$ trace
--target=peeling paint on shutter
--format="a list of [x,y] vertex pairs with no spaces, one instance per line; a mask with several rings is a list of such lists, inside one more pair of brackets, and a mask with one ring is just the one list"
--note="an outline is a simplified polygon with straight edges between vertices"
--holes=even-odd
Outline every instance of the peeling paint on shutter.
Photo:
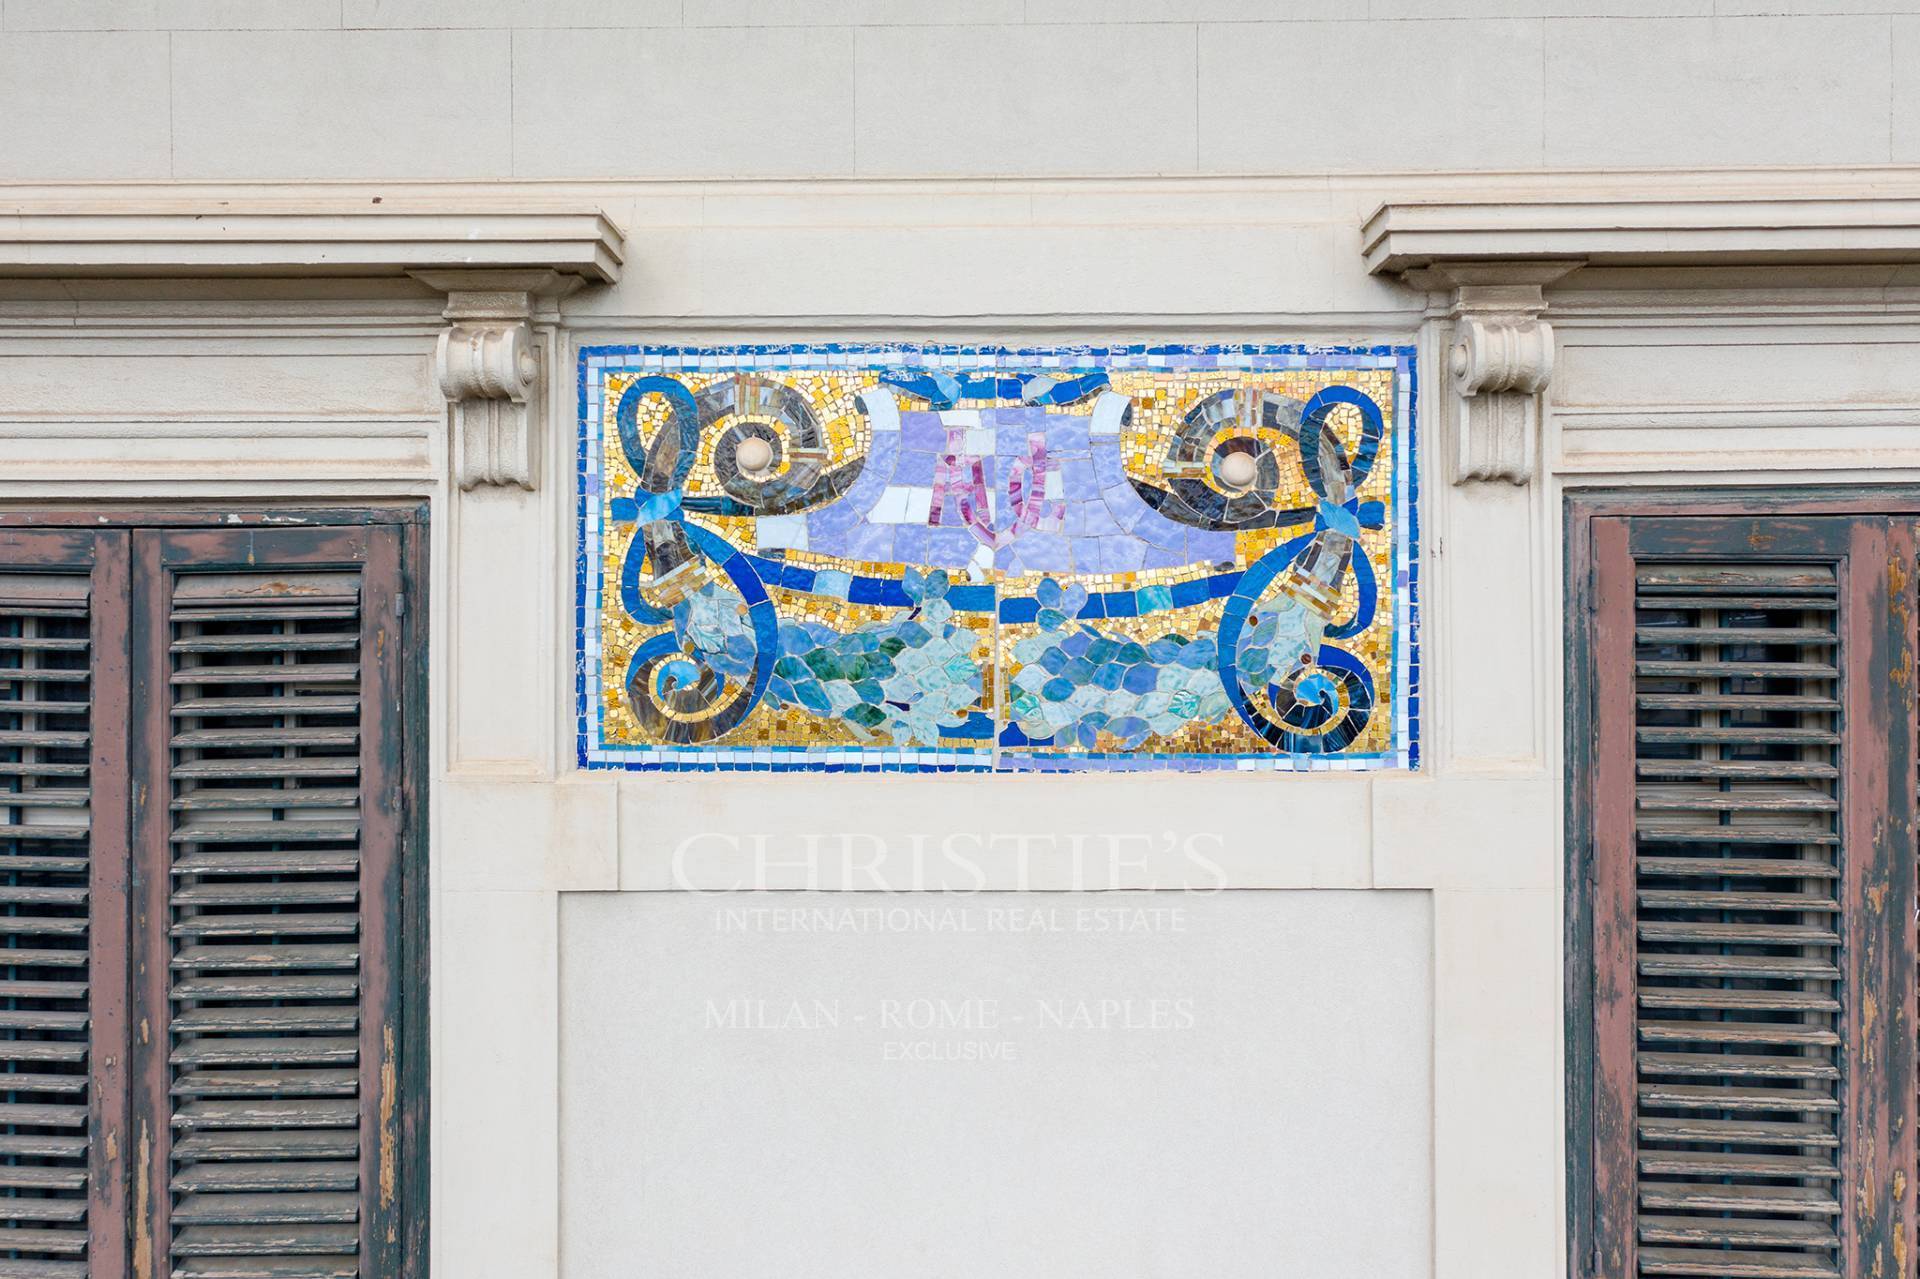
[[125,729],[127,687],[123,644],[128,543],[124,534],[0,531],[0,858],[0,1279],[107,1279],[124,1274],[124,1168],[126,953]]
[[1591,1275],[1685,1276],[1695,1279],[1835,1279],[1906,1271],[1896,1253],[1911,1224],[1913,1139],[1912,616],[1905,570],[1914,555],[1909,528],[1884,519],[1784,521],[1648,519],[1595,521],[1592,643],[1591,909],[1594,958]]
[[169,1191],[153,1210],[154,1247],[175,1279],[339,1279],[395,1273],[380,1186],[393,1177],[394,1148],[381,1129],[393,1107],[391,946],[400,824],[398,723],[400,647],[393,605],[400,580],[396,533],[355,529],[146,534],[137,545],[163,582],[143,609],[159,644],[147,686],[164,689],[164,741],[151,740],[149,764],[159,782],[136,827],[140,861],[167,868],[148,888],[148,1005],[164,1023],[164,1053],[148,1067],[153,1178]]

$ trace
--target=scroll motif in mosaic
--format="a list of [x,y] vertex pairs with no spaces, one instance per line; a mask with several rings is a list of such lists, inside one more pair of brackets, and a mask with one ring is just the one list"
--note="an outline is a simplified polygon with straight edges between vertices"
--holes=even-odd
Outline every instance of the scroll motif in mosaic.
[[856,771],[1018,771],[1173,768],[1347,769],[1415,766],[1418,758],[1417,546],[1412,349],[1142,346],[1033,349],[824,345],[714,348],[587,347],[580,358],[579,750],[583,767]]

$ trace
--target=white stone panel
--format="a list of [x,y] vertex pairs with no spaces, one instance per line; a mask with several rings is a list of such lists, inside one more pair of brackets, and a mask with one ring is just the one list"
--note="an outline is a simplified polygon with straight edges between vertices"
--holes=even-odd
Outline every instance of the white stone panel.
[[1336,290],[1376,303],[1393,295],[1393,287],[1364,276],[1335,275],[1334,263],[1355,244],[1353,229],[1328,225],[1148,226],[1121,227],[1003,226],[712,228],[689,237],[695,256],[669,271],[671,296],[685,298],[694,314],[782,316],[851,315],[1109,314],[1150,308],[1154,313],[1218,315],[1238,309],[1264,315],[1277,306],[1319,310],[1335,300]]
[[338,28],[341,24],[341,0],[8,0],[0,9],[0,22],[6,30],[89,30],[304,29]]
[[340,0],[344,25],[349,27],[436,28],[580,27],[597,28],[679,26],[681,0]]
[[553,1113],[557,1084],[557,1008],[556,897],[550,892],[446,892],[437,897],[434,912],[432,1151],[433,1271],[475,1279],[519,1279],[555,1275],[557,1157]]
[[1273,22],[1318,19],[1367,18],[1367,7],[1344,0],[1027,0],[1026,20],[1030,23],[1120,23]]
[[1883,162],[1889,158],[1889,106],[1893,72],[1885,17],[1752,18],[1549,22],[1547,30],[1545,160],[1548,165],[1833,164]]
[[[1716,0],[1370,0],[1368,14],[1373,18],[1425,19],[1442,18],[1539,18],[1712,16],[1716,11]],[[1783,6],[1783,0],[1773,0],[1775,13]]]
[[530,30],[514,36],[514,142],[516,171],[525,176],[624,175],[833,174],[853,171],[853,41],[848,30],[837,28],[715,28],[671,31]]
[[318,342],[299,352],[265,345],[258,350],[218,349],[216,344],[167,343],[169,351],[156,340],[143,349],[61,349],[23,343],[0,343],[0,418],[26,410],[38,419],[105,414],[181,419],[196,415],[231,415],[250,411],[271,415],[298,414],[302,416],[420,413],[439,410],[425,352],[415,355],[373,351],[362,345],[330,352]]
[[964,25],[1021,21],[1028,0],[896,0],[685,0],[683,20],[685,26],[938,25]]
[[[566,895],[561,904],[561,1274],[566,1279],[862,1275],[1095,1277],[1165,1273],[1227,1279],[1298,1275],[1423,1279],[1430,1275],[1430,925],[1425,894],[1248,893],[1056,896]],[[870,932],[777,932],[796,910],[869,907],[881,917]],[[1551,1177],[1527,1198],[1556,1202]],[[918,1060],[970,1053],[990,1060]]]
[[992,26],[927,29],[863,28],[856,31],[857,163],[861,174],[1189,172],[1195,165],[1194,42],[1179,28],[1115,25],[1070,28]]
[[1893,109],[1892,114],[1892,160],[1897,163],[1912,163],[1920,160],[1920,17],[1899,17],[1892,20]]
[[[1695,326],[1593,334],[1563,329],[1552,396],[1566,428],[1602,430],[1615,426],[1658,427],[1668,421],[1689,433],[1713,429],[1716,421],[1727,427],[1779,426],[1801,428],[1841,424],[1850,412],[1869,420],[1920,408],[1920,385],[1913,372],[1920,359],[1920,331],[1826,325],[1807,329],[1759,328],[1736,342],[1709,328]],[[1819,358],[1806,358],[1805,341],[1818,342]],[[1597,424],[1587,419],[1606,414]]]
[[168,37],[161,34],[8,33],[0,37],[0,180],[39,180],[168,177],[169,173]]
[[173,120],[175,176],[186,178],[262,178],[503,176],[509,173],[509,37],[505,32],[349,31],[345,32],[185,32],[173,36]]
[[1372,815],[1373,873],[1375,887],[1494,888],[1552,888],[1559,882],[1563,789],[1557,780],[1544,775],[1520,779],[1456,777],[1441,779],[1426,774],[1383,776],[1374,781]]
[[1550,890],[1433,893],[1435,1019],[1444,1030],[1434,1040],[1435,1279],[1533,1279],[1565,1273],[1562,1063],[1564,949],[1559,894]]
[[1541,25],[1494,21],[1397,23],[1220,24],[1200,27],[1199,166],[1205,171],[1503,168],[1540,164]]

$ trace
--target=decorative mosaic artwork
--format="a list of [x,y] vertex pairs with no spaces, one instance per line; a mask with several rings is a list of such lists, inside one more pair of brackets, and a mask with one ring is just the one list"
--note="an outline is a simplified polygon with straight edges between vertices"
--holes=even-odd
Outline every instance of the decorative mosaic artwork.
[[853,771],[1047,771],[1103,769],[1354,769],[1418,765],[1417,541],[1412,348],[1114,346],[1035,349],[822,345],[724,348],[587,347],[580,359],[579,733],[583,767]]

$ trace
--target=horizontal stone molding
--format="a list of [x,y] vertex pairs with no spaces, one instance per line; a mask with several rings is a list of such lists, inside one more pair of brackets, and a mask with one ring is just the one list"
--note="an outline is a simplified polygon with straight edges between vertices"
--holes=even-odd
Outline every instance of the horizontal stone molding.
[[289,204],[261,199],[163,207],[77,208],[65,203],[0,205],[0,276],[153,276],[180,277],[286,275],[396,276],[426,270],[549,270],[595,284],[617,280],[624,256],[624,235],[605,214],[592,207],[540,208],[450,207],[433,210],[383,208],[375,201],[348,208]]
[[[1362,246],[1368,268],[1373,274],[1399,274],[1456,262],[1572,259],[1595,265],[1717,266],[1780,264],[1920,262],[1920,197],[1863,194],[1849,198],[1785,198],[1773,193],[1748,198],[1538,199],[1384,203],[1363,223]],[[1623,174],[1622,189],[1635,189],[1632,178]]]

